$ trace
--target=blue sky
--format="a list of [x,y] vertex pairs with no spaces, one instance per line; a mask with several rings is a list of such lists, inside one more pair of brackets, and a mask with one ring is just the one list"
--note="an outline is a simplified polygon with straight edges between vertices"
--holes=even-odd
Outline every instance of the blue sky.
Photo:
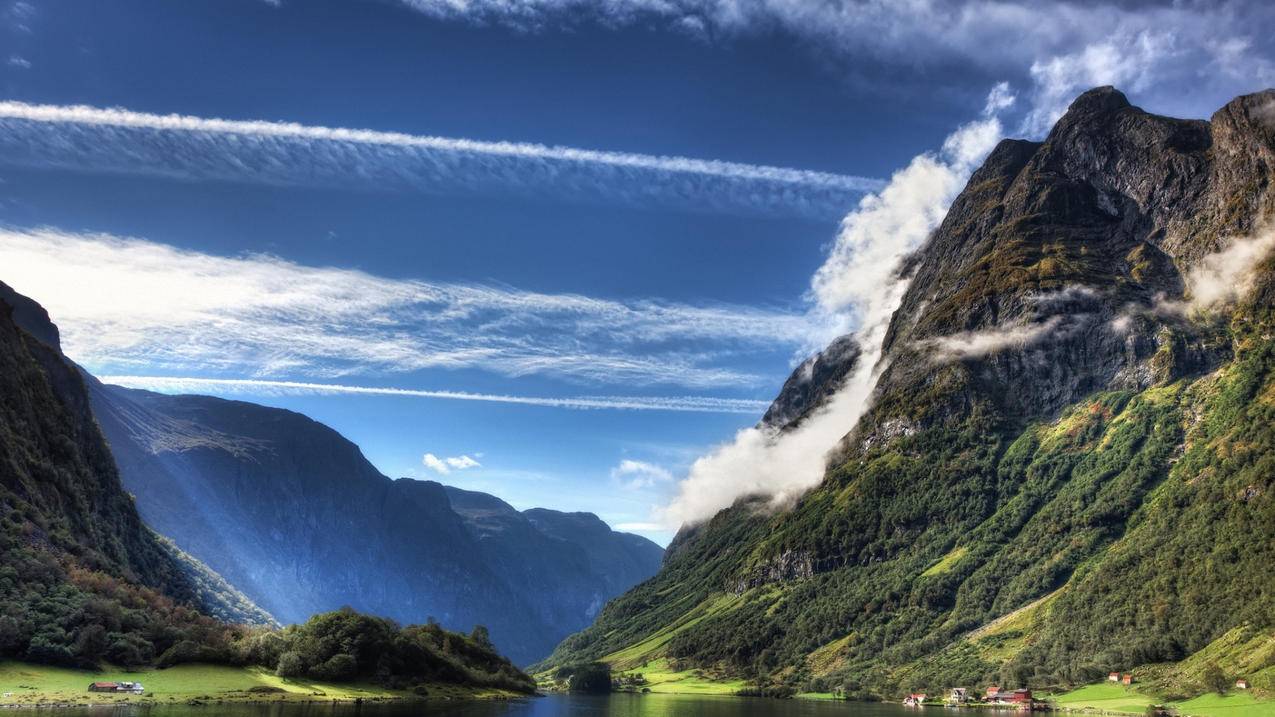
[[[518,506],[588,510],[664,542],[677,525],[729,499],[730,470],[680,484],[694,462],[754,424],[796,362],[839,332],[864,329],[891,309],[880,269],[916,245],[981,155],[1001,135],[1040,136],[1076,92],[1113,82],[1150,110],[1204,117],[1233,95],[1275,84],[1268,35],[1272,13],[1260,3],[1207,4],[951,2],[944,3],[646,0],[443,3],[430,0],[216,0],[83,2],[2,1],[0,17],[0,278],[46,304],[67,335],[67,351],[93,371],[159,389],[208,392],[299,410],[342,431],[387,475],[429,478],[497,494]],[[703,510],[666,511],[692,488],[711,483],[716,493]],[[773,460],[778,474],[817,449]]]

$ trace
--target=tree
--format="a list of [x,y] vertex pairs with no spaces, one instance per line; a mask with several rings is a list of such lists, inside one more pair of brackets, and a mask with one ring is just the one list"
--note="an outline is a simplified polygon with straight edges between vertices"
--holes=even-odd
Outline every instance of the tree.
[[1201,674],[1201,679],[1205,688],[1215,691],[1220,695],[1224,695],[1229,685],[1229,681],[1227,677],[1215,662],[1209,662],[1204,667]]
[[487,627],[479,624],[474,626],[473,630],[471,631],[470,638],[479,645],[488,649],[492,649],[493,645],[490,639],[490,635]]
[[290,678],[302,676],[305,671],[305,665],[300,653],[293,651],[287,651],[280,655],[276,670],[276,674],[280,677]]

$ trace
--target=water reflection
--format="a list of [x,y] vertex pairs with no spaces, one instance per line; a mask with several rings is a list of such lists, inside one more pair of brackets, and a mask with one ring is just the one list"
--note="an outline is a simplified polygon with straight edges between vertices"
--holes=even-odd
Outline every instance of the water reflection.
[[834,717],[921,717],[925,714],[942,716],[943,711],[907,709],[897,705],[683,695],[617,694],[608,696],[554,695],[507,702],[483,701],[449,703],[333,704],[309,704],[287,703],[254,705],[160,706],[150,707],[128,706],[56,710],[5,710],[1,717],[423,717],[630,717]]

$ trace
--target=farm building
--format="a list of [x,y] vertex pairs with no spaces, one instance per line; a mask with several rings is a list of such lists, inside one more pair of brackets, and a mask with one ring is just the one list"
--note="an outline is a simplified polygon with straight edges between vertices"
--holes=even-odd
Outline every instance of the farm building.
[[1236,689],[1247,690],[1250,686],[1247,680],[1241,678],[1236,680],[1235,685]]
[[111,693],[120,693],[143,694],[144,690],[142,683],[136,682],[120,682],[98,681],[90,684],[88,688],[88,692]]
[[1119,683],[1121,679],[1121,676],[1119,672],[1110,672],[1107,678],[1109,682]]
[[1122,684],[1127,686],[1133,684],[1133,678],[1132,674],[1126,673],[1122,675],[1121,682]]

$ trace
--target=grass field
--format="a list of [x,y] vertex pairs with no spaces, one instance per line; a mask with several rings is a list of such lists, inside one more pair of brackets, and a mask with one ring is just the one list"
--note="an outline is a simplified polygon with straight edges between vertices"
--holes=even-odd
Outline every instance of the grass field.
[[[1114,683],[1102,683],[1086,686],[1064,694],[1051,696],[1047,698],[1062,708],[1075,710],[1090,709],[1106,712],[1144,715],[1147,705],[1157,702],[1152,698]],[[1275,717],[1275,701],[1255,699],[1251,692],[1231,692],[1224,696],[1211,693],[1173,704],[1183,717]]]
[[672,694],[701,694],[731,695],[746,686],[743,680],[719,681],[706,676],[700,670],[688,670],[678,671],[672,670],[664,659],[657,659],[619,674],[628,675],[641,674],[647,681],[646,687],[653,693]]
[[1085,709],[1090,708],[1103,711],[1143,714],[1147,706],[1153,703],[1152,698],[1126,688],[1122,685],[1108,682],[1088,685],[1064,694],[1048,696],[1048,699],[1061,707],[1069,709]]
[[[413,693],[386,689],[370,684],[337,684],[300,680],[286,680],[262,669],[196,664],[178,666],[162,670],[148,669],[132,672],[117,670],[92,672],[14,662],[0,662],[0,705],[141,703],[255,701],[279,701],[421,699]],[[430,699],[495,698],[513,695],[499,690],[487,690],[440,684],[428,686]],[[94,681],[131,681],[143,683],[146,692],[143,696],[87,692],[87,685]]]

